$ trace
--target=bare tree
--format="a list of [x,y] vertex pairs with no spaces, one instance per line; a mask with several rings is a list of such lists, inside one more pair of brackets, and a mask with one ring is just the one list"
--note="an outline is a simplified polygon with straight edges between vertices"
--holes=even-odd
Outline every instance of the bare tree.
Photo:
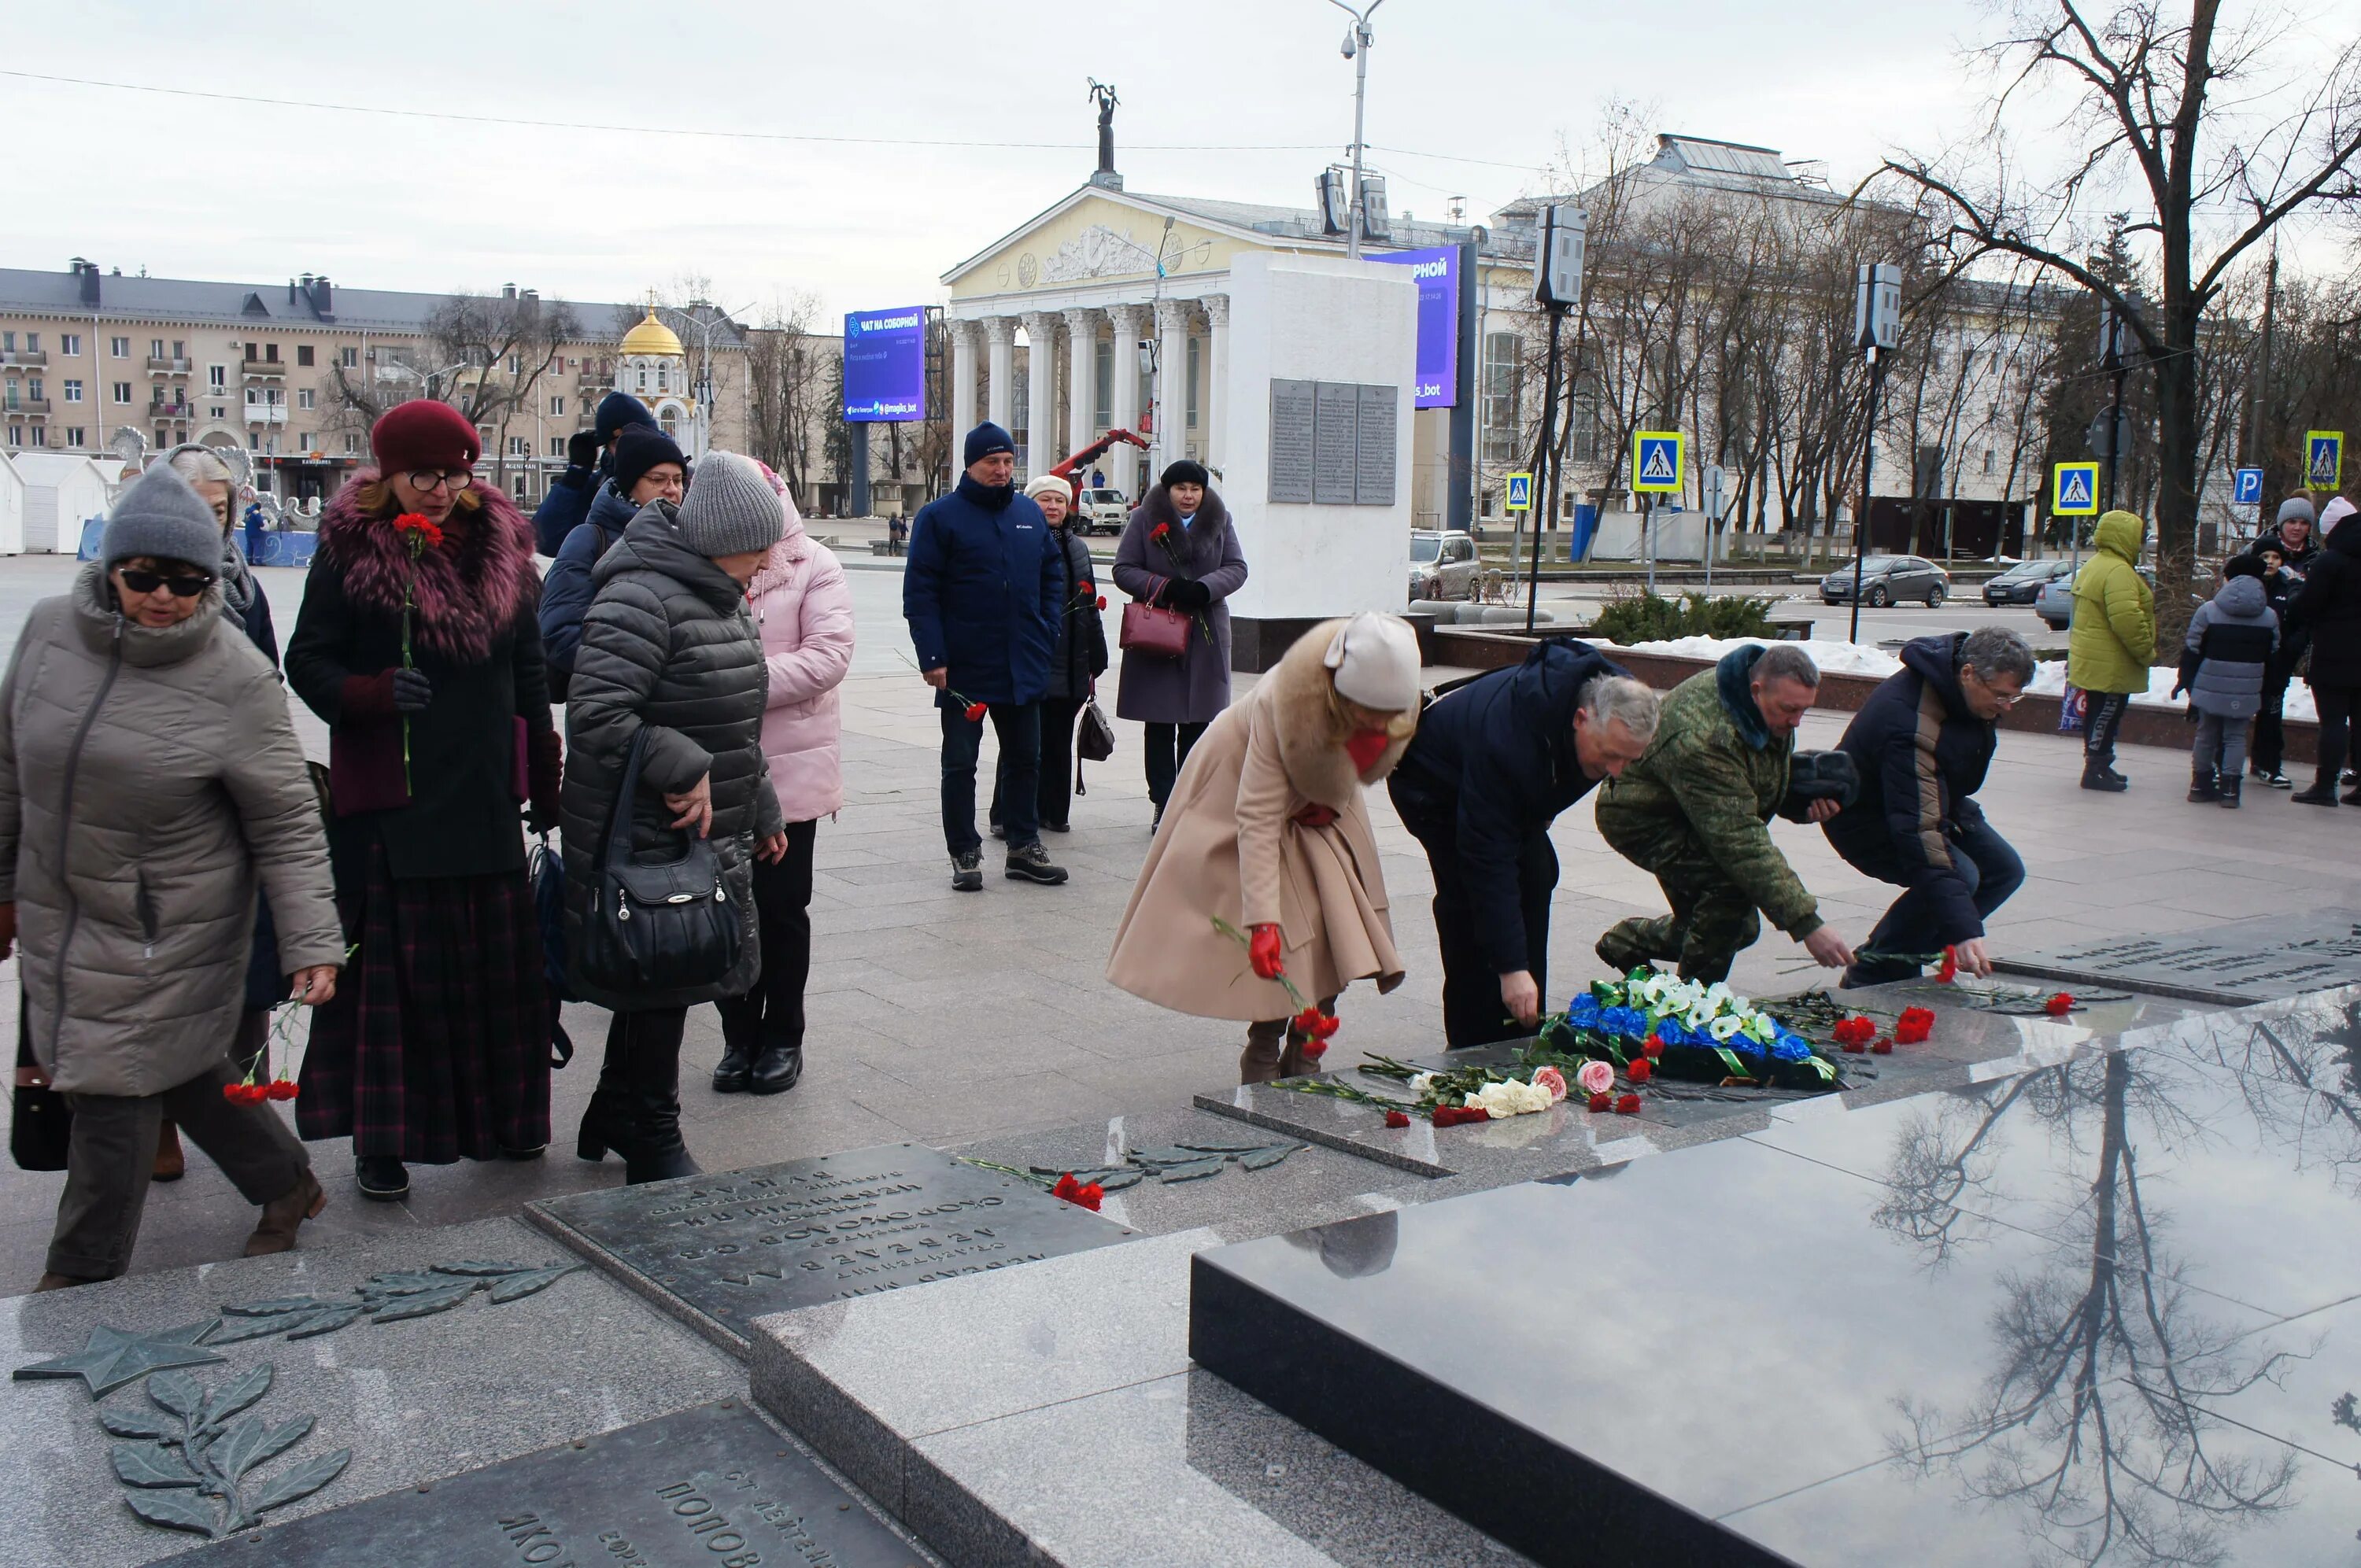
[[557,361],[563,345],[581,339],[582,330],[571,304],[509,288],[495,295],[454,294],[438,304],[423,323],[422,345],[412,351],[377,349],[374,363],[349,370],[340,364],[331,367],[331,400],[345,417],[368,424],[392,405],[417,396],[449,402],[478,428],[493,431],[494,483],[504,483],[508,422],[532,408],[539,384]]
[[802,506],[812,507],[817,499],[813,486],[824,465],[822,422],[832,411],[825,406],[830,360],[840,356],[840,340],[813,332],[818,311],[818,296],[807,291],[772,302],[748,340],[749,453],[773,466]]

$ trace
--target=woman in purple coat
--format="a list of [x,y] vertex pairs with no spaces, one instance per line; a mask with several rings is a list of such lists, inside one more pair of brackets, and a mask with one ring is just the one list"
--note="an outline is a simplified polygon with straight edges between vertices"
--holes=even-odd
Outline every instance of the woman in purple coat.
[[1146,777],[1159,822],[1190,747],[1230,702],[1230,620],[1225,600],[1246,581],[1247,568],[1228,515],[1202,465],[1186,458],[1170,464],[1129,519],[1117,548],[1112,574],[1118,587],[1131,598],[1182,612],[1193,620],[1186,652],[1177,660],[1128,652],[1122,662],[1116,716],[1146,724]]

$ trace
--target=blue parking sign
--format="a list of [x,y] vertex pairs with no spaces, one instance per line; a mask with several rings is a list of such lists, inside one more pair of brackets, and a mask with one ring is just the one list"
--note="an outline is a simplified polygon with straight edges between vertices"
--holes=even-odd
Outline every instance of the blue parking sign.
[[2263,470],[2257,467],[2243,467],[2234,470],[2233,505],[2260,505],[2263,489]]

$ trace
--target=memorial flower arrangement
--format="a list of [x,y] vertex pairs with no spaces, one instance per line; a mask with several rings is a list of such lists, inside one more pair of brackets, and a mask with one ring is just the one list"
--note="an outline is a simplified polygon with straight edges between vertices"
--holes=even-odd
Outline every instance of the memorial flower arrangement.
[[1565,1055],[1609,1061],[1635,1084],[1660,1074],[1688,1080],[1768,1083],[1782,1088],[1834,1090],[1842,1086],[1837,1069],[1802,1036],[1720,981],[1704,984],[1642,965],[1620,980],[1597,981],[1571,1000],[1565,1013],[1550,1020],[1542,1034],[1542,1044]]

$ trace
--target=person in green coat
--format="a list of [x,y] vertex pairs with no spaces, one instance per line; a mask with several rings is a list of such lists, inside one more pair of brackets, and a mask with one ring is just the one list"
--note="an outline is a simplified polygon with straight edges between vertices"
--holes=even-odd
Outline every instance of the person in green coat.
[[2121,793],[2129,784],[2113,766],[2117,732],[2132,696],[2147,691],[2157,632],[2152,590],[2136,570],[2146,529],[2137,514],[2119,510],[2105,512],[2095,526],[2093,556],[2081,567],[2074,582],[2068,680],[2088,696],[2082,789]]
[[[1760,936],[1759,911],[1827,968],[1851,964],[1851,948],[1817,916],[1816,902],[1770,838],[1767,821],[1787,801],[1795,733],[1816,695],[1820,674],[1806,652],[1795,645],[1749,643],[1680,684],[1663,702],[1657,734],[1640,761],[1600,787],[1595,818],[1602,835],[1617,851],[1656,876],[1672,907],[1668,916],[1627,919],[1608,929],[1595,947],[1600,959],[1620,974],[1648,960],[1677,964],[1682,979],[1725,981],[1737,954]],[[1835,815],[1837,801],[1814,802],[1810,821]]]

